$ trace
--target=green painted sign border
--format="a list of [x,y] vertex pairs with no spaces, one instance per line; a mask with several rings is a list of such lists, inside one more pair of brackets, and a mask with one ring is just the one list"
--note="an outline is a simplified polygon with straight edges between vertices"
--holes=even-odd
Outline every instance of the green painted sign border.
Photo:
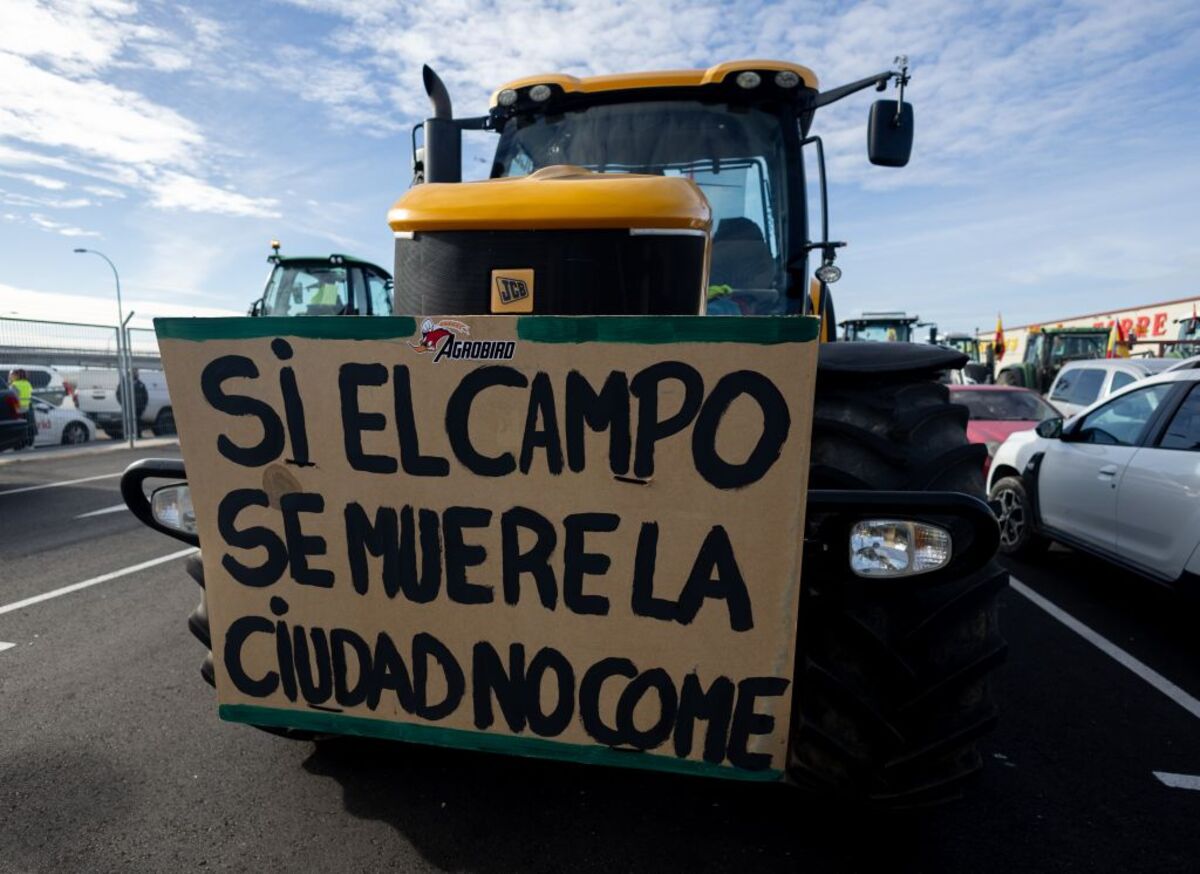
[[608,747],[562,743],[541,738],[496,734],[324,712],[292,710],[241,704],[223,704],[218,707],[221,720],[245,724],[368,737],[545,759],[554,759],[589,764],[651,770],[681,774],[759,782],[775,782],[784,778],[781,770],[749,771],[727,766],[650,754],[635,750],[625,751]]
[[[630,343],[648,345],[682,343],[746,343],[767,345],[816,341],[820,323],[816,317],[782,316],[596,316],[576,317],[554,316],[517,317],[517,336],[521,341],[543,343]],[[195,341],[252,339],[283,336],[314,339],[369,340],[408,339],[417,332],[416,319],[406,316],[380,317],[265,317],[161,318],[153,321],[159,338]]]

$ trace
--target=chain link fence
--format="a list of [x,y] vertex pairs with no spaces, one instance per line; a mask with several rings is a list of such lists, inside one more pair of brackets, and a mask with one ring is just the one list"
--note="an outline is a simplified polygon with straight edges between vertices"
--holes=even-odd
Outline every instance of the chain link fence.
[[[123,331],[116,326],[0,317],[0,381],[5,380],[13,366],[25,369],[36,396],[56,406],[73,405],[112,438],[140,434],[144,427],[152,427],[159,433],[155,418],[146,424],[145,415],[150,400],[145,384],[160,385],[166,398],[165,379],[161,379],[161,356],[153,329],[129,328]],[[156,418],[163,407],[163,400],[156,398],[152,413]],[[132,427],[134,418],[141,419],[136,427]],[[167,397],[165,410],[171,411]],[[173,432],[172,416],[169,430]]]

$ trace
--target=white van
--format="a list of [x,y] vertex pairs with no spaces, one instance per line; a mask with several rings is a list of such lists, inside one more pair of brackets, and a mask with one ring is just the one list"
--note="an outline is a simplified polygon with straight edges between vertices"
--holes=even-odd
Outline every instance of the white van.
[[[122,412],[118,397],[120,379],[117,369],[81,369],[77,374],[76,402],[79,409],[110,437],[119,438],[123,437]],[[138,377],[147,389],[147,403],[139,418],[141,428],[148,428],[157,436],[173,435],[175,431],[174,419],[165,376],[161,370],[137,369]]]
[[54,366],[23,363],[12,363],[2,362],[0,366],[0,382],[6,382],[11,371],[19,369],[24,370],[32,387],[33,395],[54,406],[61,406],[67,394],[63,374]]

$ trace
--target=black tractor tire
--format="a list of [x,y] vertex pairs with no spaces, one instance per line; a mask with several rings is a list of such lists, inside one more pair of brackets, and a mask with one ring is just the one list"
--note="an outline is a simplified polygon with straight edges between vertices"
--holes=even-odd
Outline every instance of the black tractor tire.
[[[980,569],[963,577],[931,583],[918,576],[908,579],[865,579],[846,573],[802,578],[794,706],[788,770],[791,781],[824,796],[879,807],[918,807],[954,798],[983,764],[975,744],[997,721],[987,679],[1007,652],[997,624],[997,599],[1008,577],[993,558]],[[968,443],[965,431],[967,408],[950,403],[948,388],[937,383],[937,371],[825,372],[818,370],[809,489],[842,489],[963,492],[983,499],[985,447]]]
[[1051,541],[1037,532],[1033,526],[1034,516],[1029,494],[1022,479],[1017,476],[1008,476],[994,483],[989,498],[997,506],[1000,529],[1000,552],[1018,558],[1031,558],[1046,551]]
[[90,439],[88,430],[86,426],[77,422],[71,422],[66,425],[63,431],[61,442],[65,445],[73,445],[85,443]]
[[[185,563],[185,570],[202,589],[200,601],[189,617],[187,623],[189,631],[195,636],[208,651],[201,664],[200,675],[207,684],[215,688],[215,674],[211,649],[211,635],[207,611],[204,572],[201,556],[197,553],[189,557]],[[306,741],[320,741],[331,736],[327,734],[281,727],[252,725],[252,727],[269,734],[291,740]]]
[[152,433],[156,436],[172,436],[176,434],[176,427],[172,408],[168,407],[164,407],[158,413],[151,427]]

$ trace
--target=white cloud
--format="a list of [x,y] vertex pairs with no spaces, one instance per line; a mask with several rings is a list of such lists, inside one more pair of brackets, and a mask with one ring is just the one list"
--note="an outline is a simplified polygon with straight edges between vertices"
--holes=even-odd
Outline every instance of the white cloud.
[[67,183],[62,180],[37,174],[5,171],[0,171],[0,176],[17,179],[40,188],[51,190],[62,190],[67,187]]
[[205,140],[195,125],[172,110],[149,102],[141,95],[92,78],[73,79],[47,71],[18,56],[0,53],[0,131],[5,137],[48,148],[65,148],[99,159],[126,165],[149,164],[194,165],[196,148]]
[[39,213],[30,213],[29,219],[32,223],[44,229],[69,237],[101,237],[100,233],[57,221]]
[[[96,324],[116,324],[115,297],[83,295],[75,293],[28,289],[0,283],[0,316],[14,316],[33,319],[60,320],[67,318],[71,321]],[[127,315],[130,311],[137,313],[131,322],[132,327],[152,327],[153,317],[198,317],[243,315],[244,313],[224,308],[183,304],[134,294],[124,298],[124,308]]]
[[172,172],[161,175],[154,184],[151,196],[152,205],[164,209],[179,209],[196,212],[220,213],[225,215],[264,218],[276,218],[280,216],[278,201],[272,198],[252,198],[236,192],[219,188],[193,176]]

